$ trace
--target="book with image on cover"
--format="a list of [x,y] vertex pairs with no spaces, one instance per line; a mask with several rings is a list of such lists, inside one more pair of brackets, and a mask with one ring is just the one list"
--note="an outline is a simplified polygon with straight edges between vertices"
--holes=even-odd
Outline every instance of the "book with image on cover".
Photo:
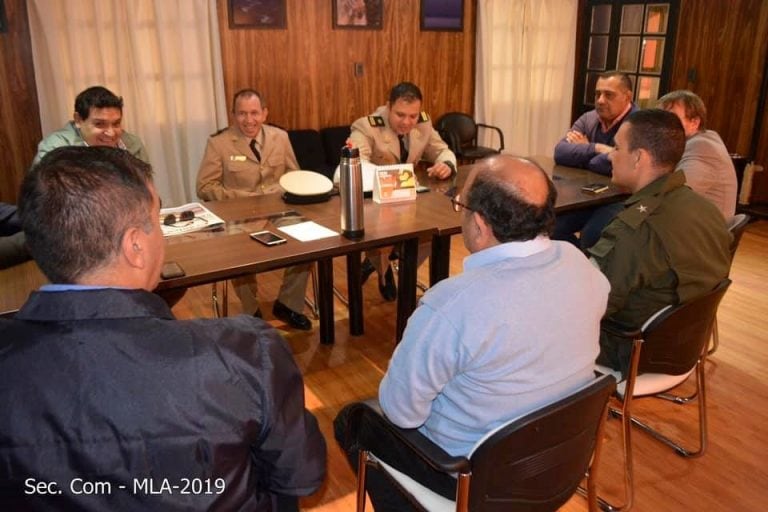
[[160,223],[164,237],[168,237],[207,229],[222,225],[224,221],[200,203],[194,202],[171,208],[164,208],[160,210]]
[[416,189],[417,181],[414,173],[413,164],[409,163],[375,167],[373,200],[378,203],[390,203],[415,200],[417,193]]

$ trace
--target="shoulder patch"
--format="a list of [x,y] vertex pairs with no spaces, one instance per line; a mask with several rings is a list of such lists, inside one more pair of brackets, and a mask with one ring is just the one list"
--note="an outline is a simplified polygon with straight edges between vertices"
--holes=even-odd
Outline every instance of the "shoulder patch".
[[422,111],[420,114],[418,123],[421,123],[430,121],[430,119],[429,115],[425,112]]
[[384,120],[382,116],[370,115],[368,116],[367,117],[368,121],[371,127],[382,127],[385,125]]
[[660,205],[661,201],[659,197],[653,196],[639,200],[618,214],[617,216],[629,226],[634,229],[638,228],[653,212],[656,208]]

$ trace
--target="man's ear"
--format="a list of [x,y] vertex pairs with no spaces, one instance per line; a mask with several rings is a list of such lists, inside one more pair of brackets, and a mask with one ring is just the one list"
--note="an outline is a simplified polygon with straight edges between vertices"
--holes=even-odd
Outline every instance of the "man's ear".
[[701,125],[701,118],[699,117],[695,117],[689,120],[690,124],[691,123],[695,126],[695,130],[697,133],[700,129]]
[[81,117],[77,111],[75,111],[73,115],[73,117],[74,123],[77,128],[80,128],[80,126],[83,122],[84,121]]
[[495,241],[495,236],[493,235],[493,231],[490,225],[480,213],[476,212],[472,212],[472,229],[476,229],[476,234],[474,233],[475,238],[481,245],[483,247],[489,246],[491,242]]
[[145,253],[146,248],[145,246],[143,232],[140,228],[132,227],[127,229],[122,238],[121,249],[122,254],[128,264],[133,267],[139,268],[143,268],[146,262]]
[[269,111],[267,107],[265,107],[262,109],[263,113],[263,118],[264,116],[263,122],[267,122],[265,121],[267,120]]

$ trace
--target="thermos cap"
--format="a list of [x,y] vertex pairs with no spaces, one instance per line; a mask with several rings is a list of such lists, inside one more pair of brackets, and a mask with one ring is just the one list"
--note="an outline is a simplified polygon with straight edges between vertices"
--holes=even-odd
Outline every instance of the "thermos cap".
[[355,147],[349,146],[344,146],[341,150],[341,157],[346,158],[358,158],[359,156],[359,149]]

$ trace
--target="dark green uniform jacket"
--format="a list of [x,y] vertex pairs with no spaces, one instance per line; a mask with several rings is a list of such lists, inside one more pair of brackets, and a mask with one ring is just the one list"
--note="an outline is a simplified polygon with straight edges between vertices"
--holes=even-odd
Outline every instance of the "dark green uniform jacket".
[[[731,237],[722,215],[714,205],[686,186],[683,172],[675,172],[658,179],[637,192],[624,202],[625,207],[603,231],[600,240],[588,251],[612,284],[605,316],[632,328],[639,328],[647,319],[664,306],[685,302],[713,288],[728,275],[731,262],[729,248]],[[631,345],[603,334],[600,341],[601,347],[598,363],[620,370],[625,374],[628,368]]]

